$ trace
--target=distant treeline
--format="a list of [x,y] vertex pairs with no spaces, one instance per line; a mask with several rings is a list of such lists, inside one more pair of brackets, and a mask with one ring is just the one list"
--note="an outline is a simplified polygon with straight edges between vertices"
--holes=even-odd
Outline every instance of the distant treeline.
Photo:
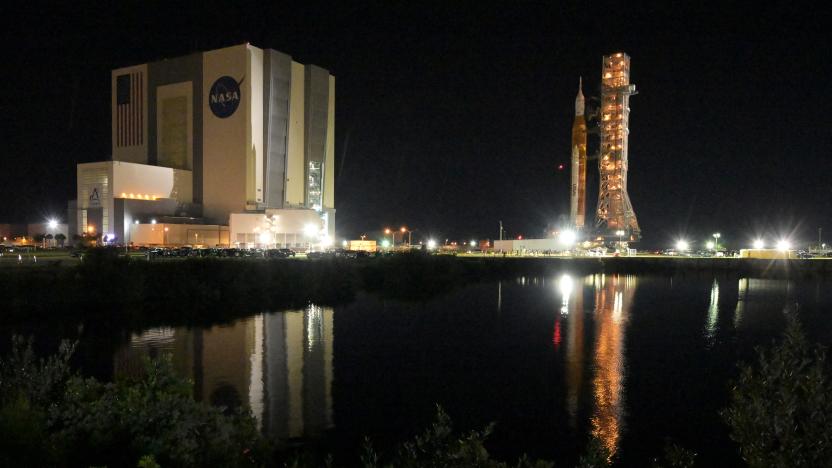
[[470,282],[516,278],[522,276],[545,276],[568,272],[572,274],[611,273],[634,274],[696,274],[700,272],[717,272],[753,276],[800,276],[832,273],[832,261],[750,261],[746,259],[596,258],[563,259],[559,258],[461,257],[415,253],[372,258],[299,260],[291,259],[235,259],[193,258],[171,261],[150,261],[120,256],[113,250],[91,250],[77,266],[63,266],[51,264],[0,267],[0,292],[4,305],[0,321],[28,319],[57,310],[66,315],[90,316],[98,311],[126,314],[122,319],[141,318],[143,322],[156,317],[169,321],[173,318],[189,322],[231,319],[229,309],[244,314],[257,309],[281,309],[305,306],[309,303],[336,305],[351,301],[359,291],[376,293],[389,298],[408,300],[424,300]]

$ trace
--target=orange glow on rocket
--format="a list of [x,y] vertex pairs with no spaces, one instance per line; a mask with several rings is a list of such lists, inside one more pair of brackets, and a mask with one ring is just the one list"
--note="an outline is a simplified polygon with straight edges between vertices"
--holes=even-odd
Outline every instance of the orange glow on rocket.
[[575,102],[575,117],[572,128],[572,140],[571,144],[572,150],[571,173],[570,224],[577,229],[583,229],[585,224],[586,204],[587,133],[587,127],[584,115],[585,109],[585,101],[582,91],[582,80],[579,80],[579,90]]

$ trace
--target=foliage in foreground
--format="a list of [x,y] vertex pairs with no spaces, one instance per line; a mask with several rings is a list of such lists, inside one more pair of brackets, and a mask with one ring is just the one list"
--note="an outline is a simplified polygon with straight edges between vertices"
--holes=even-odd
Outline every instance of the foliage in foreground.
[[818,345],[810,345],[796,318],[791,316],[782,342],[768,351],[759,348],[756,365],[742,366],[739,378],[732,390],[730,406],[721,414],[731,429],[731,438],[739,444],[742,457],[751,467],[790,466],[828,466],[832,457],[832,388],[828,374],[825,349]]
[[[361,465],[365,468],[394,467],[473,467],[506,468],[511,465],[491,459],[484,445],[487,437],[492,433],[493,423],[480,430],[473,430],[460,436],[453,431],[451,420],[441,407],[437,407],[436,418],[430,426],[411,440],[400,445],[389,461],[382,462],[381,457],[374,449],[370,440],[366,439],[361,455]],[[521,468],[551,468],[554,464],[538,460],[530,460],[524,456],[514,466]]]
[[152,466],[157,463],[163,466],[262,466],[269,451],[250,412],[225,413],[221,410],[195,401],[191,394],[191,384],[175,376],[169,358],[147,362],[145,375],[140,379],[106,383],[73,375],[67,365],[73,347],[62,343],[59,354],[42,360],[34,358],[30,342],[16,338],[11,355],[0,362],[0,466],[84,466],[97,465],[120,466]]

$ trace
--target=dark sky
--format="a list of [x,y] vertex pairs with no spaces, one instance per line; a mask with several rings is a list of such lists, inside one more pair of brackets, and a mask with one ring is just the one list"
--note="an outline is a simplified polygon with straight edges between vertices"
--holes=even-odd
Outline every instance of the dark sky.
[[[718,3],[683,2],[627,3],[580,2],[385,2],[273,2],[268,8],[237,1],[197,6],[167,2],[116,2],[119,6],[28,7],[6,12],[2,44],[5,84],[0,98],[2,170],[0,174],[0,222],[38,220],[55,213],[65,217],[65,201],[75,195],[75,163],[109,159],[109,72],[112,68],[245,42],[286,52],[299,62],[319,64],[336,76],[336,217],[339,234],[351,237],[387,226],[406,225],[437,238],[494,238],[501,219],[509,235],[535,236],[568,211],[568,171],[556,172],[556,164],[569,162],[570,133],[578,76],[583,74],[586,94],[598,94],[601,55],[623,50],[632,56],[632,79],[640,93],[631,99],[629,190],[647,246],[665,245],[681,234],[694,238],[720,230],[725,241],[740,244],[760,234],[772,238],[788,232],[808,241],[824,226],[832,239],[830,156],[832,150],[829,15],[788,2]],[[597,166],[591,165],[589,207],[595,208]]]

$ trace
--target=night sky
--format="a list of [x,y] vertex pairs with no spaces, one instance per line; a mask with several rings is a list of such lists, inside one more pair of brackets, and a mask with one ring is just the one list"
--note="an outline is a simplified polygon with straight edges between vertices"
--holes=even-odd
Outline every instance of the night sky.
[[[568,213],[570,136],[578,77],[583,75],[586,95],[598,95],[602,55],[622,51],[632,56],[632,79],[640,93],[631,99],[629,192],[645,238],[642,247],[668,246],[680,235],[702,240],[716,230],[736,248],[760,234],[770,239],[789,233],[805,241],[816,240],[819,226],[832,241],[830,94],[829,14],[797,7],[795,2],[754,2],[742,7],[700,3],[692,8],[665,1],[654,4],[586,2],[339,2],[331,4],[276,2],[266,8],[228,0],[212,7],[171,5],[166,2],[116,2],[120,6],[83,7],[83,1],[66,7],[6,11],[2,44],[5,82],[1,96],[0,222],[39,221],[51,215],[66,216],[66,200],[75,197],[75,164],[110,159],[109,81],[111,69],[245,42],[286,52],[299,62],[321,65],[336,76],[336,217],[339,236],[352,237],[403,224],[438,239],[495,238],[501,219],[509,236],[536,237]],[[590,164],[589,220],[593,218],[597,192],[597,164]]]

